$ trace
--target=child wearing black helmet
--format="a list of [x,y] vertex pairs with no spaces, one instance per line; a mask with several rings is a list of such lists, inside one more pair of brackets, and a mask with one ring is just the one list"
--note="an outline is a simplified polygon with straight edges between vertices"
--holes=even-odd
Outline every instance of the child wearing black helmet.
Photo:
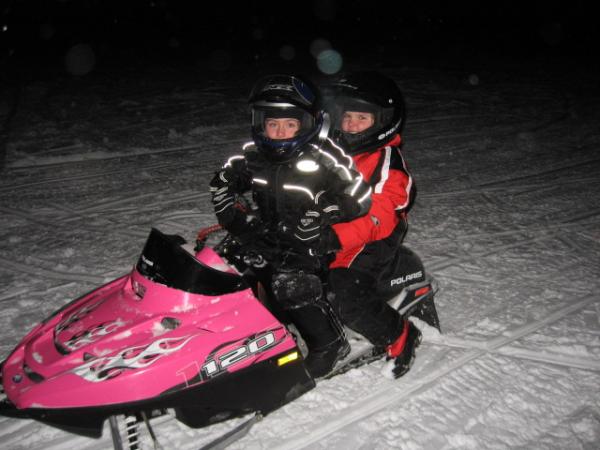
[[330,299],[344,324],[363,335],[374,345],[387,353],[389,373],[394,377],[399,377],[408,371],[414,358],[415,348],[420,344],[421,334],[414,324],[402,317],[374,292],[382,270],[393,262],[407,229],[407,215],[416,194],[414,183],[399,148],[401,141],[400,131],[404,120],[404,104],[402,94],[394,81],[378,72],[362,71],[347,74],[341,77],[328,87],[331,103],[333,139],[353,157],[356,168],[373,188],[371,207],[368,214],[352,221],[332,225],[340,242],[340,249],[330,266],[329,283],[330,289],[334,294]]
[[[363,183],[361,175],[355,170],[352,158],[327,139],[329,128],[328,116],[323,112],[317,92],[310,83],[295,76],[275,75],[260,80],[252,90],[249,101],[252,114],[252,143],[245,145],[243,154],[231,157],[210,183],[213,204],[219,223],[237,239],[247,254],[253,252],[261,257],[247,261],[270,289],[278,304],[299,330],[309,350],[305,363],[314,379],[326,375],[349,350],[343,329],[322,291],[323,281],[327,272],[327,264],[341,245],[332,225],[361,217],[369,210],[371,187]],[[244,193],[251,193],[255,208],[250,211],[239,207],[237,199]]]

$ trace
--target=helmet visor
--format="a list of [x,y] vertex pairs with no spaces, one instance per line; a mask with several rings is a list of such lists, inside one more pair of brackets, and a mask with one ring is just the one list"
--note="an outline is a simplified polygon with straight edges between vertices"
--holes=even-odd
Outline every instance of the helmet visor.
[[268,135],[272,132],[266,128],[272,126],[274,122],[280,127],[284,127],[291,128],[292,123],[296,123],[296,131],[292,136],[288,136],[283,139],[299,136],[312,131],[315,125],[313,116],[303,109],[290,105],[287,107],[279,107],[255,105],[252,110],[252,126],[255,133],[260,133],[273,139],[278,139],[274,134]]
[[369,133],[376,132],[391,122],[394,114],[394,107],[383,107],[365,100],[347,97],[339,97],[333,101],[333,105],[330,109],[332,112],[333,125],[334,129],[341,132],[344,131],[342,127],[343,121],[346,113],[350,112],[357,113],[367,113],[373,115],[373,125],[363,131]]

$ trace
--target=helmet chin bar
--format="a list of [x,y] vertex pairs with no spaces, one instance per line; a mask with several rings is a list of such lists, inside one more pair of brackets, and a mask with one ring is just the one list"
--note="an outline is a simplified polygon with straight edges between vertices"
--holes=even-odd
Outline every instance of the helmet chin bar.
[[356,144],[362,141],[364,141],[367,136],[368,133],[364,132],[366,131],[353,133],[347,132],[343,132],[342,130],[342,135],[345,141],[349,144]]

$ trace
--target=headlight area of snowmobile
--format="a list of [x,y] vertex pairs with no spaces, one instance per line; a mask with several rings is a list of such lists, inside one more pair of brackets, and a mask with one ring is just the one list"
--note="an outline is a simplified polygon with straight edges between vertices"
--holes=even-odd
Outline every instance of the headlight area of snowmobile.
[[144,410],[150,417],[153,411],[173,408],[177,419],[189,427],[198,428],[258,411],[265,415],[300,396],[315,387],[315,381],[308,376],[301,358],[280,366],[277,362],[280,356],[276,356],[250,366],[242,370],[223,374],[207,382],[167,392],[155,398],[133,402],[114,405],[101,405],[79,408],[35,408],[19,409],[6,399],[0,402],[0,414],[8,417],[33,419],[72,433],[95,438],[99,438],[102,434],[105,420],[114,415],[136,413]]
[[314,382],[307,373],[293,336],[253,295],[251,289],[237,281],[238,275],[220,272],[215,282],[206,266],[187,271],[194,281],[183,286],[172,282],[176,273],[163,270],[156,253],[147,252],[148,242],[144,251],[148,255],[144,274],[140,273],[139,262],[129,275],[117,279],[67,305],[34,328],[18,345],[3,363],[0,371],[5,396],[0,401],[0,414],[15,417],[29,417],[68,431],[89,436],[100,436],[104,420],[112,415],[174,408],[178,419],[194,428],[254,411],[266,414],[314,387]]

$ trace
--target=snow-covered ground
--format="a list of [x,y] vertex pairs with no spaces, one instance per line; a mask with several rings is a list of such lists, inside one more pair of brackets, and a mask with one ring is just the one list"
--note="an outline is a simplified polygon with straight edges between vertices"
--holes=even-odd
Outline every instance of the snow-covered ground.
[[[277,449],[324,448],[355,449],[595,449],[600,448],[600,95],[598,73],[563,64],[497,64],[484,69],[435,69],[417,63],[405,66],[380,68],[402,86],[409,106],[404,151],[418,185],[419,193],[406,243],[418,252],[441,286],[436,300],[444,334],[424,326],[424,340],[410,374],[393,382],[382,377],[379,362],[320,383],[317,388],[265,418],[231,449]],[[227,73],[208,72],[202,68],[96,71],[82,79],[63,78],[23,82],[20,89],[4,85],[0,107],[1,119],[11,115],[0,182],[0,355],[3,359],[28,329],[67,301],[129,270],[135,261],[151,226],[193,239],[198,228],[214,223],[206,187],[213,171],[249,137],[245,101],[256,72],[252,66]],[[99,440],[76,437],[33,421],[0,418],[0,447],[8,449],[111,449],[109,433]],[[155,425],[164,448],[196,449],[230,428],[231,423],[194,431],[165,418]]]

